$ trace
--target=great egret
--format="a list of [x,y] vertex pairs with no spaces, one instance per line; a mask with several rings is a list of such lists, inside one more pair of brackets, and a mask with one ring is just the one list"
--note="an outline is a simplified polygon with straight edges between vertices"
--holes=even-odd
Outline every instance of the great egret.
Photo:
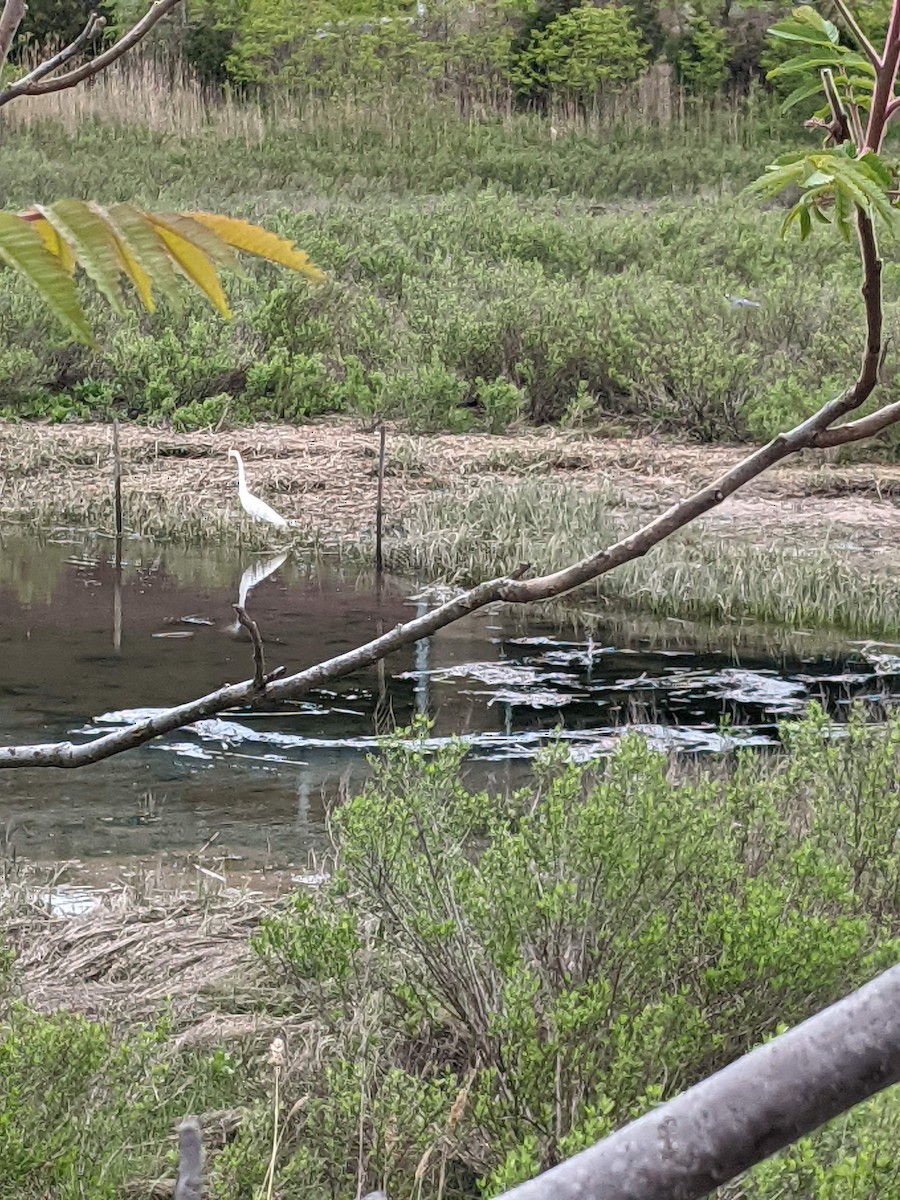
[[261,499],[249,492],[246,483],[244,466],[242,458],[238,451],[232,449],[227,453],[236,459],[238,468],[238,491],[241,504],[245,511],[254,519],[266,522],[281,528],[288,527],[288,521]]

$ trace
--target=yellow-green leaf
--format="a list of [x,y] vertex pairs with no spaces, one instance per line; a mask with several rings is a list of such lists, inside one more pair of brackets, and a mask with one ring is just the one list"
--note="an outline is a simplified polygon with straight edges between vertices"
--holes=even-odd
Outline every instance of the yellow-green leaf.
[[123,316],[125,309],[119,280],[123,267],[117,239],[103,218],[86,203],[75,200],[61,200],[48,207],[34,206],[36,210],[49,222],[61,239],[67,243],[74,253],[78,263],[108,300],[116,312]]
[[151,213],[147,215],[175,261],[186,276],[204,292],[214,306],[224,317],[229,318],[231,314],[222,288],[214,268],[206,255],[193,244],[172,229],[167,222],[157,220]]
[[169,252],[153,225],[144,213],[129,204],[117,204],[110,207],[108,211],[110,220],[120,239],[136,262],[145,272],[154,287],[158,287],[175,308],[181,308],[181,298],[176,270]]
[[61,322],[85,343],[94,343],[79,301],[74,281],[61,262],[47,247],[40,233],[31,227],[33,223],[13,214],[0,212],[0,259],[22,274],[26,281],[38,291]]
[[54,228],[43,216],[30,222],[43,241],[49,252],[59,259],[62,266],[70,275],[74,272],[76,261],[75,257],[65,240],[61,238]]
[[150,213],[146,214],[157,228],[165,227],[200,250],[213,262],[239,272],[243,269],[229,246],[211,230],[185,213],[165,212],[160,214]]
[[234,248],[300,272],[318,284],[325,281],[325,276],[311,261],[306,253],[297,249],[295,244],[267,230],[243,220],[206,212],[192,212],[185,214],[213,231],[226,243]]

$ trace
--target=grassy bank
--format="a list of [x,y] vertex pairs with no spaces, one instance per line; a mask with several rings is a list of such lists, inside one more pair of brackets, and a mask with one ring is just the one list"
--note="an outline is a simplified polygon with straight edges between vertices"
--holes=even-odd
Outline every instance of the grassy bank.
[[[173,1175],[172,1125],[188,1111],[201,1111],[209,1150],[210,1194],[223,1200],[260,1196],[276,1135],[274,1193],[285,1198],[344,1195],[384,1185],[391,1197],[486,1196],[581,1147],[848,990],[896,958],[900,887],[896,864],[900,722],[876,728],[854,719],[841,739],[829,741],[818,714],[790,727],[783,761],[751,757],[694,768],[678,767],[634,738],[604,767],[574,767],[552,752],[538,765],[533,786],[507,799],[467,793],[460,784],[456,750],[426,761],[414,750],[387,752],[371,787],[335,814],[332,877],[268,910],[238,899],[134,896],[86,918],[49,917],[34,890],[6,887],[3,916],[7,953],[0,1032],[0,1168],[6,1189],[24,1200],[162,1194]],[[805,1196],[843,1200],[900,1196],[893,1144],[898,1098],[894,1089],[717,1194],[722,1198]],[[276,1102],[270,1046],[276,1034],[285,1040]]]
[[[794,137],[758,111],[692,109],[667,126],[622,118],[607,127],[575,122],[552,139],[547,119],[486,112],[482,120],[462,120],[452,106],[417,102],[402,93],[371,100],[308,104],[276,113],[235,105],[207,110],[176,90],[166,123],[148,85],[107,86],[108,121],[89,115],[104,108],[95,99],[81,116],[38,123],[29,108],[5,146],[0,206],[11,208],[64,195],[143,202],[158,207],[214,208],[253,217],[297,241],[329,273],[330,285],[315,291],[268,268],[231,284],[237,319],[224,325],[196,301],[180,313],[118,320],[96,308],[102,354],[66,346],[37,303],[7,274],[0,281],[7,339],[0,351],[0,390],[6,415],[65,417],[124,415],[181,429],[224,428],[262,418],[298,422],[325,412],[403,416],[419,429],[503,429],[518,420],[600,424],[610,429],[666,429],[701,440],[762,437],[804,414],[845,383],[862,334],[854,251],[823,236],[802,247],[777,241],[779,215],[734,197]],[[731,310],[724,293],[752,296],[762,308]],[[896,272],[886,267],[889,320],[898,300]]]
[[[806,546],[793,544],[773,528],[754,545],[741,535],[722,536],[701,522],[659,545],[650,554],[610,573],[579,591],[580,598],[664,617],[722,621],[749,620],[792,628],[831,627],[868,636],[895,635],[900,631],[900,601],[894,581],[893,564],[877,564],[870,556],[832,549],[817,539]],[[633,531],[637,523],[620,493],[610,486],[590,489],[581,484],[533,480],[486,482],[482,487],[417,499],[407,510],[405,538],[390,553],[395,569],[468,585],[496,574],[499,564],[530,563],[536,574],[558,570]]]

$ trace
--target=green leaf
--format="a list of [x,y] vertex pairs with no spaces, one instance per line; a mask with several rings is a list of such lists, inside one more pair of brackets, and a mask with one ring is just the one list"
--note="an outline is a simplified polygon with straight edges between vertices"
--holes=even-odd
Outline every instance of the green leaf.
[[893,181],[891,171],[874,151],[868,151],[855,161],[859,170],[866,174],[885,191],[890,189]]
[[768,80],[789,74],[827,67],[841,66],[841,57],[838,48],[813,51],[806,54],[796,56],[780,64],[768,72],[766,76]]
[[123,267],[116,239],[104,220],[85,203],[75,200],[61,200],[48,207],[35,205],[35,210],[42,215],[72,250],[79,265],[93,281],[119,315],[124,315],[125,309],[119,279]]
[[805,188],[817,188],[833,182],[834,176],[819,169],[815,169],[801,182],[801,186]]
[[792,16],[797,22],[810,27],[818,32],[822,33],[834,44],[839,43],[839,30],[832,22],[822,17],[816,9],[809,5],[803,5],[792,10]]
[[816,78],[812,81],[801,84],[788,95],[782,103],[780,109],[781,113],[785,113],[797,104],[810,97],[818,94],[823,90],[820,77],[816,75]]
[[93,346],[93,339],[79,301],[74,281],[59,259],[48,250],[41,237],[31,226],[29,222],[13,214],[0,212],[0,259],[16,270],[36,289],[59,320],[80,340]]

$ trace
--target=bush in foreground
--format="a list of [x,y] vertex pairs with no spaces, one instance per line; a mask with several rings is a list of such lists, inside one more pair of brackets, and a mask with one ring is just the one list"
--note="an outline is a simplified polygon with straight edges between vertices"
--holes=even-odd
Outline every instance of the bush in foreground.
[[[5,973],[0,1025],[0,1193],[29,1200],[150,1194],[152,1178],[172,1179],[171,1128],[187,1111],[206,1111],[210,1195],[222,1200],[257,1200],[273,1160],[272,1194],[287,1200],[348,1196],[383,1185],[392,1199],[490,1195],[565,1157],[843,994],[897,959],[900,910],[900,715],[873,727],[859,710],[837,731],[817,708],[784,728],[786,754],[690,765],[672,760],[631,735],[605,763],[577,766],[556,749],[537,763],[533,785],[507,798],[471,792],[462,781],[460,747],[428,756],[416,733],[386,750],[367,789],[335,812],[333,873],[319,886],[301,889],[264,919],[253,942],[275,985],[262,989],[245,959],[234,987],[197,988],[196,1002],[152,1021],[137,997],[105,1020],[64,1012],[44,1016],[28,1006],[27,971]],[[893,1143],[899,1115],[897,1090],[887,1092],[721,1191],[720,1200],[869,1199],[900,1197]],[[250,1044],[246,1017],[229,1024],[209,1007],[216,997],[222,1013],[255,1012],[259,1024]],[[265,1060],[273,1029],[284,1037],[286,1057]],[[208,1034],[188,1038],[183,1024],[189,1012]],[[83,962],[84,931],[70,941]]]

